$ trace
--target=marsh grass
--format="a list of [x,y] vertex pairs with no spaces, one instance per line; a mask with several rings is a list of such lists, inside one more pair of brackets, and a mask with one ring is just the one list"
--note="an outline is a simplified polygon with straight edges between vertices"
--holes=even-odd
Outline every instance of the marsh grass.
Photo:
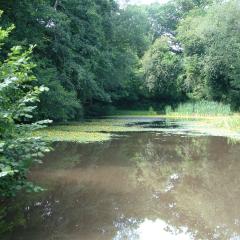
[[234,115],[232,116],[224,117],[217,119],[214,121],[212,121],[214,125],[220,128],[239,132],[240,130],[240,115]]
[[233,114],[230,108],[230,104],[216,103],[218,102],[209,101],[201,100],[203,101],[185,103],[178,105],[178,107],[174,109],[169,106],[166,107],[165,110],[166,115],[171,116],[188,116],[186,115],[195,116],[228,116]]

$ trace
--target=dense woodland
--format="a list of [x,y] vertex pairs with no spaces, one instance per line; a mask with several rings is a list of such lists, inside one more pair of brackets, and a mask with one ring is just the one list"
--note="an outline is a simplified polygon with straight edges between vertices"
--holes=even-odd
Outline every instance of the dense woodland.
[[32,61],[37,65],[33,70],[39,84],[48,87],[49,91],[42,94],[35,119],[50,119],[57,121],[77,120],[83,116],[107,114],[113,107],[129,108],[130,105],[134,108],[154,106],[159,107],[165,104],[176,104],[187,100],[206,99],[230,103],[234,109],[238,109],[240,104],[240,17],[240,8],[239,1],[185,0],[169,1],[166,5],[155,4],[144,6],[128,6],[124,8],[120,8],[116,1],[104,0],[21,0],[23,1],[11,0],[0,2],[0,7],[3,11],[1,22],[2,27],[6,28],[14,24],[14,28],[5,43],[2,52],[6,54],[12,46],[21,45],[25,50],[32,44],[37,44],[33,52]]
[[1,18],[0,40],[1,44],[0,82],[1,160],[1,177],[5,177],[1,182],[1,190],[8,188],[9,193],[20,189],[24,185],[22,179],[31,162],[41,157],[43,153],[49,150],[45,143],[38,138],[30,137],[27,133],[43,126],[47,122],[39,120],[48,119],[58,122],[77,120],[87,116],[98,116],[108,114],[115,108],[148,108],[152,106],[159,109],[168,104],[174,106],[182,102],[204,99],[227,103],[235,110],[239,110],[240,102],[240,0],[172,0],[165,4],[140,5],[119,5],[115,0],[0,0],[0,8],[3,12]]

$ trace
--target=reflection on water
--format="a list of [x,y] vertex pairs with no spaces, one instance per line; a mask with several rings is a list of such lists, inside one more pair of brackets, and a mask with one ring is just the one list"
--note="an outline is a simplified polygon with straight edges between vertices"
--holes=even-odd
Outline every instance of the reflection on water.
[[163,133],[146,132],[144,133],[130,133],[112,141],[101,143],[83,144],[61,143],[57,144],[55,150],[47,156],[42,166],[33,169],[30,178],[45,187],[48,191],[23,197],[19,196],[18,201],[2,204],[0,212],[0,232],[2,240],[81,240],[182,240],[199,239],[226,240],[240,240],[240,149],[239,144],[230,144],[225,138],[217,137],[176,135]]
[[144,121],[138,120],[137,122],[137,120],[131,123],[127,124],[127,126],[142,126],[144,128],[157,128],[155,129],[162,128],[160,129],[170,128],[172,129],[179,128],[179,124],[174,121],[164,120],[157,120],[153,121],[150,119],[144,119]]
[[116,236],[112,239],[115,240],[120,240],[124,239],[133,240],[162,240],[160,239],[169,240],[189,240],[193,239],[190,233],[188,233],[187,229],[188,228],[184,227],[177,229],[172,226],[169,225],[165,222],[163,220],[157,219],[154,221],[147,219],[146,219],[142,222],[139,223],[136,228],[132,228],[132,224],[138,222],[135,220],[130,220],[132,219],[128,220],[128,224],[119,227],[119,223],[117,224],[117,228],[118,230]]

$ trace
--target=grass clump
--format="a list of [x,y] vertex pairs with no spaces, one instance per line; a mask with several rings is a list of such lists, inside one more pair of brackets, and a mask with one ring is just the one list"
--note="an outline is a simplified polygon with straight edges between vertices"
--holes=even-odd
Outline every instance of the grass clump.
[[166,107],[165,110],[166,115],[173,116],[189,115],[194,116],[227,116],[232,115],[232,112],[229,104],[225,104],[211,101],[202,100],[202,101],[195,102],[191,102],[180,104],[179,104],[177,108],[173,109],[169,106]]
[[217,127],[224,129],[230,130],[233,131],[240,131],[240,116],[238,115],[233,116],[225,117],[215,120],[213,124]]

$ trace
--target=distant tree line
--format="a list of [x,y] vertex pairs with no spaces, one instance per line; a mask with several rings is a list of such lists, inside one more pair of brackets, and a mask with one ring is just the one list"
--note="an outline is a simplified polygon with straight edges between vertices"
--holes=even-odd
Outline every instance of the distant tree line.
[[42,93],[34,119],[51,119],[55,121],[62,121],[77,120],[86,115],[100,115],[105,114],[113,107],[126,107],[152,102],[159,104],[176,104],[182,101],[203,99],[226,102],[231,104],[232,108],[238,110],[240,105],[240,4],[238,0],[172,0],[165,4],[154,4],[147,6],[128,6],[121,9],[115,0],[0,0],[0,9],[4,11],[0,25],[6,28],[12,24],[16,27],[9,36],[2,50],[3,59],[11,46],[19,45],[27,49],[30,44],[36,44],[33,54],[33,61],[37,67],[33,70],[39,84],[48,87],[49,91]]
[[144,81],[154,99],[176,103],[183,101],[190,100],[194,101],[202,99],[211,100],[230,104],[233,110],[239,110],[240,104],[240,8],[240,2],[237,0],[219,1],[203,0],[175,0],[163,5],[152,5],[148,9],[154,32],[154,41],[143,57]]

